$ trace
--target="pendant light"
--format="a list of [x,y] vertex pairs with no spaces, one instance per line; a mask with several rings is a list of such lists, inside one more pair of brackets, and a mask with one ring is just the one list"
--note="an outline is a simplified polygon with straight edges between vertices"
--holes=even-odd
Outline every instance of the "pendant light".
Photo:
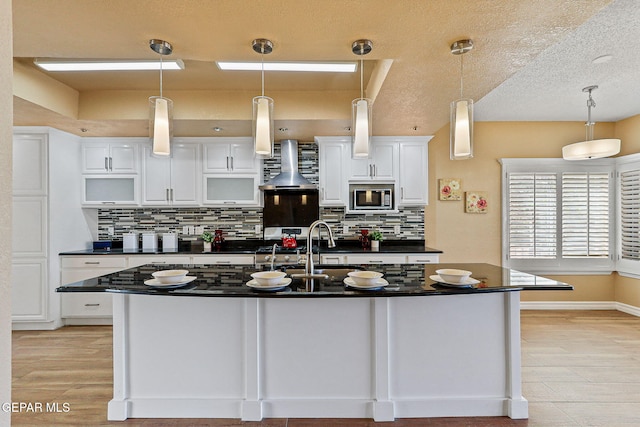
[[450,109],[450,156],[451,160],[459,160],[468,159],[473,157],[473,100],[463,98],[463,55],[473,49],[473,41],[469,39],[455,41],[450,48],[452,54],[460,56],[460,99],[452,102]]
[[167,98],[163,97],[163,79],[162,56],[172,54],[172,47],[170,43],[162,40],[153,39],[148,42],[151,49],[160,55],[160,96],[153,96],[149,98],[150,112],[150,121],[149,125],[150,137],[152,141],[152,151],[154,155],[166,156],[170,156],[170,142],[172,134],[172,125],[173,101]]
[[585,123],[586,129],[586,140],[581,142],[573,143],[562,148],[564,160],[582,160],[600,158],[611,156],[620,153],[620,139],[605,139],[593,140],[593,130],[595,123],[591,121],[591,108],[597,106],[591,95],[592,91],[598,88],[597,84],[583,88],[582,91],[589,94],[587,102],[588,112],[587,122]]
[[369,157],[372,128],[371,112],[372,114],[372,101],[364,97],[363,84],[363,56],[371,52],[373,46],[371,40],[361,39],[352,43],[352,52],[360,57],[360,98],[352,100],[352,156],[355,158]]
[[274,140],[273,99],[264,95],[264,55],[272,52],[273,48],[272,42],[266,39],[255,39],[252,43],[253,50],[261,55],[262,60],[261,73],[261,83],[262,89],[261,96],[253,97],[253,107],[252,126],[254,142],[254,150],[257,155],[267,158],[273,157],[274,151]]

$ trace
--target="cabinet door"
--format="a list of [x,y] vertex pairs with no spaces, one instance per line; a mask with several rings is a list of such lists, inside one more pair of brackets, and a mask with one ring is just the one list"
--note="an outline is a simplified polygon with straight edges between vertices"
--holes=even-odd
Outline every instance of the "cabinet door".
[[223,264],[244,265],[251,265],[255,264],[255,257],[252,255],[235,254],[223,255],[219,255],[202,255],[192,256],[192,264],[217,265]]
[[205,204],[218,205],[258,206],[260,202],[258,184],[258,176],[254,174],[252,175],[239,175],[204,175],[204,182],[203,201]]
[[402,264],[406,263],[406,256],[403,254],[384,254],[373,252],[367,254],[350,254],[346,255],[346,263],[351,264]]
[[343,206],[347,205],[348,199],[348,190],[345,163],[345,159],[348,155],[349,146],[345,143],[339,142],[324,142],[319,144],[319,172],[320,194],[320,205],[325,206]]
[[110,173],[129,174],[138,173],[137,162],[137,153],[138,145],[133,143],[112,143],[110,146],[110,154],[109,169]]
[[359,158],[357,159],[351,158],[350,163],[350,180],[368,180],[372,179],[373,173],[372,166],[369,158]]
[[230,144],[226,143],[208,143],[203,146],[204,157],[203,166],[204,172],[215,173],[227,173],[230,169]]
[[104,174],[109,172],[109,143],[84,143],[82,146],[82,155],[83,173],[93,173]]
[[230,146],[230,171],[237,173],[255,173],[257,160],[255,156],[253,144],[249,142],[245,143],[232,143]]
[[47,156],[46,135],[14,135],[13,140],[13,195],[38,196],[47,194]]
[[108,293],[61,293],[61,316],[64,318],[110,318],[112,315],[112,294]]
[[14,259],[12,265],[12,302],[11,307],[13,320],[34,321],[43,321],[47,320],[47,265],[46,261],[43,257],[42,259]]
[[83,178],[83,205],[91,206],[108,205],[125,205],[129,206],[138,204],[138,175],[129,176],[125,175],[112,176],[114,175],[85,175]]
[[142,204],[147,205],[168,205],[170,202],[169,191],[171,187],[170,177],[171,179],[170,168],[170,158],[165,156],[153,156],[151,146],[145,146],[143,150],[142,165]]
[[13,204],[12,227],[12,252],[14,257],[46,257],[48,252],[47,247],[48,226],[47,228],[47,198],[43,196],[37,196],[35,197],[13,197]]
[[171,170],[171,200],[173,205],[198,205],[200,202],[200,185],[201,179],[200,156],[200,145],[196,144],[176,144],[172,147]]
[[399,172],[399,187],[400,192],[399,205],[424,205],[428,204],[428,168],[427,145],[418,143],[401,143],[399,148],[400,152],[400,163],[402,166]]
[[372,165],[373,163],[373,179],[378,180],[394,180],[396,176],[396,164],[398,160],[398,143],[392,142],[390,143],[378,143],[372,144],[373,158]]

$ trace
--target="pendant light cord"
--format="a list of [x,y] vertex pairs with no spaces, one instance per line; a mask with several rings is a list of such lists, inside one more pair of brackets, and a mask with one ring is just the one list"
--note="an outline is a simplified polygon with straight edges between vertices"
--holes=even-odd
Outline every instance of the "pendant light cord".
[[460,97],[462,100],[463,96],[463,60],[464,54],[460,54]]
[[589,141],[593,140],[593,128],[595,124],[591,119],[591,108],[596,106],[595,102],[592,97],[591,95],[592,89],[591,89],[587,92],[589,93],[589,97],[587,101],[588,112],[588,116],[586,124],[586,140]]
[[361,56],[360,78],[361,95],[361,99],[365,98],[364,97],[363,92],[363,60]]
[[264,41],[261,46],[261,81],[262,93],[262,97],[264,97]]
[[160,98],[164,97],[163,96],[163,58],[161,54],[160,59]]

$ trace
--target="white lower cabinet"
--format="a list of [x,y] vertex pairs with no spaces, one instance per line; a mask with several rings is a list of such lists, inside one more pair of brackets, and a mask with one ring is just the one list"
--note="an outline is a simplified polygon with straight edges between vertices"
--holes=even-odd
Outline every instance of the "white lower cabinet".
[[128,268],[132,268],[147,264],[163,265],[178,264],[191,264],[191,257],[187,255],[132,255],[128,257]]
[[[61,316],[65,324],[110,324],[112,316],[112,295],[108,293],[86,293],[61,293]],[[109,255],[93,255],[91,256],[63,256],[60,261],[61,269],[61,285],[72,283],[120,271],[127,268],[127,260],[125,256]]]
[[27,259],[14,259],[12,263],[12,319],[15,321],[47,321],[47,294],[48,288],[42,285],[47,283],[47,260],[44,258],[37,258]]
[[407,256],[407,264],[418,264],[439,263],[439,254],[412,254]]
[[226,264],[247,265],[251,265],[255,264],[255,256],[251,254],[234,254],[222,255],[217,254],[213,255],[197,255],[192,257],[192,264],[207,264],[211,265]]
[[81,324],[86,322],[86,319],[112,319],[112,294],[108,293],[65,293],[61,300],[61,309],[62,315],[65,320],[65,324]]

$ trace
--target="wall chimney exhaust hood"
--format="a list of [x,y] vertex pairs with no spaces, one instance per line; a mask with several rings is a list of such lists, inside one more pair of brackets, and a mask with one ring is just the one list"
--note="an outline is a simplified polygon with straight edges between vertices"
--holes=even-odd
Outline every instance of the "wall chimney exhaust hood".
[[262,190],[310,189],[317,189],[316,185],[312,183],[298,172],[298,140],[287,139],[281,141],[281,173],[259,187]]

